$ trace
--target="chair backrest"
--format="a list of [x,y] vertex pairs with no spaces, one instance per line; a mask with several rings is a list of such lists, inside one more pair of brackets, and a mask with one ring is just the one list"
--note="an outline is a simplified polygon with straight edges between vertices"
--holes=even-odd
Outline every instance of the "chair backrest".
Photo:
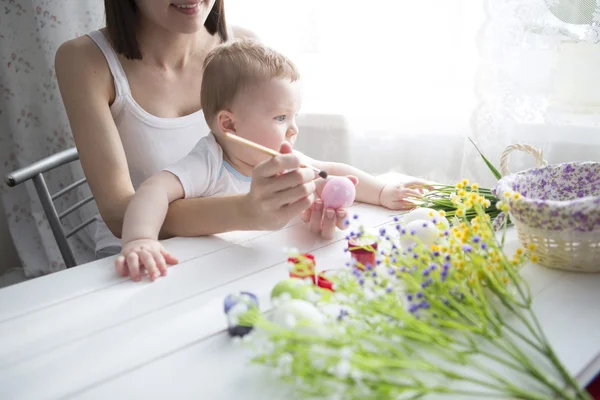
[[37,193],[55,239],[64,261],[67,268],[75,267],[77,264],[71,248],[68,242],[68,239],[98,219],[93,217],[80,224],[65,234],[61,221],[67,216],[74,212],[86,204],[94,200],[92,196],[87,197],[59,213],[55,206],[54,201],[74,189],[87,182],[85,178],[77,181],[60,190],[53,194],[50,193],[43,175],[45,173],[61,166],[79,159],[76,148],[71,148],[50,156],[23,168],[6,175],[5,180],[8,186],[13,187],[25,182],[32,180]]

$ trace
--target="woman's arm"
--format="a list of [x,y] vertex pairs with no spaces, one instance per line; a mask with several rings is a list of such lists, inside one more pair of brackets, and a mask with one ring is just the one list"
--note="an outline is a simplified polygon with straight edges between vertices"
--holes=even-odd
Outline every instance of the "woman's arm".
[[120,238],[123,219],[126,207],[134,193],[134,189],[130,179],[127,162],[121,140],[111,114],[109,106],[115,98],[115,93],[113,79],[103,54],[88,37],[79,37],[60,46],[57,52],[55,62],[57,79],[83,169],[103,219],[113,234]]

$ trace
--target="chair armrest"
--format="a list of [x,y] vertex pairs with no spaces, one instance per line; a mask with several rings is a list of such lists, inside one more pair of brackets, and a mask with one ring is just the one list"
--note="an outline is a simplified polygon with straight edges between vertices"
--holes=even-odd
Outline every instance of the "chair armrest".
[[9,173],[5,176],[5,181],[9,187],[13,187],[31,179],[41,173],[44,173],[55,168],[79,159],[76,148],[71,148],[47,157],[30,165],[16,171]]

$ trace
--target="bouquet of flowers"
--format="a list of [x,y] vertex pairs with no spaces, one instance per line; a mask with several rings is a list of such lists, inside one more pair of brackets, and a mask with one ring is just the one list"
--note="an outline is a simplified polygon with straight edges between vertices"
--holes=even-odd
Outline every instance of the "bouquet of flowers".
[[[519,274],[519,268],[528,260],[537,261],[528,253],[533,249],[518,249],[512,258],[506,255],[486,213],[490,201],[480,194],[475,186],[459,189],[454,195],[460,200],[461,222],[451,228],[440,221],[434,221],[441,232],[431,246],[422,241],[417,229],[409,229],[398,219],[373,234],[361,227],[357,216],[352,221],[351,243],[364,243],[364,251],[377,251],[376,263],[365,265],[353,261],[326,276],[334,285],[328,289],[320,288],[310,280],[290,278],[279,283],[272,291],[273,311],[264,315],[255,306],[239,316],[237,322],[241,325],[255,327],[247,342],[255,349],[254,362],[273,368],[284,380],[293,384],[299,393],[310,398],[368,399],[414,399],[429,395],[483,398],[488,397],[540,400],[555,399],[590,399],[564,367],[549,344],[531,307],[532,299],[528,285]],[[476,213],[471,219],[467,219],[467,210]],[[507,208],[503,201],[496,209]]]
[[[469,183],[466,179],[454,186],[450,185],[430,185],[427,192],[419,198],[414,201],[417,207],[431,208],[435,210],[444,212],[448,218],[455,220],[455,217],[464,217],[469,221],[478,215],[474,207],[462,207],[463,198],[466,204],[472,203],[472,199],[465,198],[465,194],[469,187]],[[494,222],[495,229],[498,230],[504,223],[506,219],[507,223],[511,224],[510,219],[507,219],[505,212],[495,205],[498,200],[490,188],[480,188],[478,184],[472,183],[472,188],[477,194],[484,197],[488,205],[484,208],[485,212]],[[502,176],[494,166],[481,152],[474,142],[469,137],[469,139],[480,155],[484,162],[496,179],[500,180]],[[459,190],[458,195],[455,190]]]

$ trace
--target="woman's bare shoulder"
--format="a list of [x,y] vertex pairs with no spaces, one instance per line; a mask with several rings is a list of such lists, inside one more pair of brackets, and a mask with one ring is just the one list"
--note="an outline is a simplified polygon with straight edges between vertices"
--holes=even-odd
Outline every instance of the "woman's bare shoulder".
[[110,89],[112,86],[112,76],[106,60],[102,52],[90,37],[84,35],[67,41],[60,45],[55,56],[55,66],[57,78],[60,84],[71,83],[68,86],[90,85],[96,88],[104,88],[106,93],[110,95]]
[[110,71],[105,58],[102,52],[90,37],[85,35],[67,41],[60,45],[56,52],[55,63],[57,74],[61,71],[69,74],[74,73],[73,78],[92,75],[96,77],[110,77]]

